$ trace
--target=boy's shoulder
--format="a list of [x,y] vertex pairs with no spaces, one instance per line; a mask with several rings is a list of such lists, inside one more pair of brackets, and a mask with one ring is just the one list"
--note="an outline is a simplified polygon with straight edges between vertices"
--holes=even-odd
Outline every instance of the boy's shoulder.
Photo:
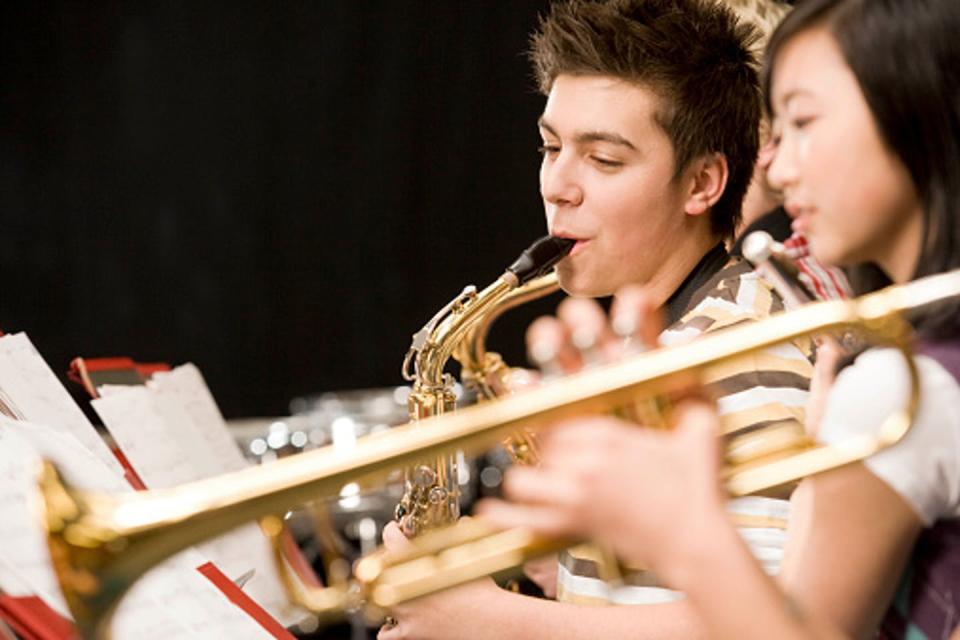
[[783,301],[772,285],[758,275],[743,258],[733,257],[715,274],[697,290],[691,298],[689,307],[679,320],[667,328],[660,340],[665,344],[676,344],[703,334],[744,322],[761,320],[785,309]]

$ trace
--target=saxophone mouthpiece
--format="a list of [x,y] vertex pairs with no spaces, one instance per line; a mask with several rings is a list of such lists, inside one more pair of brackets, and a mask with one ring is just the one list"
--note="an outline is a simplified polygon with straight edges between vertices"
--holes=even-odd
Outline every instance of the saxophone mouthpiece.
[[575,244],[575,240],[555,237],[547,235],[537,240],[520,255],[506,270],[503,278],[515,286],[518,286],[547,273],[553,266],[568,254]]

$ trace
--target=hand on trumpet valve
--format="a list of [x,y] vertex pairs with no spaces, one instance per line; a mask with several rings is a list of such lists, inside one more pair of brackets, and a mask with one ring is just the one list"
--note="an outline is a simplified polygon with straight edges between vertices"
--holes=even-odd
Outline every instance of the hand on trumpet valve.
[[499,527],[527,527],[547,536],[593,540],[610,546],[620,558],[650,567],[669,580],[669,567],[656,566],[659,558],[686,557],[699,546],[697,538],[725,519],[723,492],[719,480],[720,460],[719,419],[713,406],[702,399],[690,397],[677,404],[672,414],[676,430],[669,432],[646,430],[609,416],[573,419],[550,430],[543,440],[540,467],[513,467],[506,475],[504,485],[506,501],[488,500],[478,505],[478,513]]
[[556,316],[543,316],[534,321],[528,329],[526,336],[527,349],[531,361],[538,366],[546,377],[572,373],[591,366],[613,361],[636,352],[658,346],[657,337],[662,330],[663,322],[644,287],[633,285],[622,288],[615,296],[609,316],[595,300],[581,298],[566,298],[558,307]]

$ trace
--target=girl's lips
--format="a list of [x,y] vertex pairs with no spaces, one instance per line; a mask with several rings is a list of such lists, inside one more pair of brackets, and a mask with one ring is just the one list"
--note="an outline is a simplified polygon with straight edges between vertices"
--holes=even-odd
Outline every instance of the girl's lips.
[[792,219],[791,227],[794,232],[806,234],[810,232],[811,218],[813,211],[811,207],[802,205],[798,203],[788,201],[784,206],[788,214]]
[[796,233],[804,234],[805,235],[809,233],[810,229],[810,214],[803,212],[795,216],[792,221],[791,226],[792,230]]

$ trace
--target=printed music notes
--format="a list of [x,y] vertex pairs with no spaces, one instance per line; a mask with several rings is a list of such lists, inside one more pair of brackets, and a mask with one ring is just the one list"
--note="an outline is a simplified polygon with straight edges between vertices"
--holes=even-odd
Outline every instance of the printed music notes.
[[[190,363],[166,372],[155,373],[143,386],[104,385],[98,388],[100,397],[92,401],[92,405],[116,442],[147,487],[152,489],[168,487],[241,469],[249,465],[241,453],[197,368]],[[253,569],[255,573],[243,589],[283,624],[292,624],[304,618],[304,612],[290,604],[275,568],[272,552],[256,523],[251,523],[197,547],[233,580]]]
[[[122,466],[24,333],[0,336],[0,592],[12,597],[37,597],[63,617],[70,616],[51,566],[40,518],[37,478],[41,457],[55,461],[65,479],[78,488],[113,493],[131,491]],[[112,626],[114,638],[166,638],[233,637],[251,638],[289,637],[273,620],[269,629],[260,623],[271,618],[248,599],[228,598],[222,589],[197,569],[213,560],[231,580],[255,570],[244,591],[285,625],[299,621],[304,614],[289,604],[272,563],[271,551],[256,525],[250,525],[198,549],[189,549],[157,567],[135,585],[116,613]],[[149,385],[112,390],[98,409],[110,427],[115,440],[149,487],[165,487],[241,468],[246,465],[197,369],[189,366],[161,375]]]
[[0,399],[8,410],[2,412],[11,417],[47,425],[61,433],[70,434],[107,465],[122,475],[121,467],[95,429],[61,384],[53,372],[24,333],[0,336]]
[[[66,478],[78,487],[90,490],[116,492],[129,491],[119,476],[75,440],[42,425],[0,418],[0,540],[0,590],[13,595],[36,595],[61,615],[69,616],[52,569],[40,524],[36,481],[41,456],[53,460]],[[188,550],[158,567],[139,582],[122,602],[114,618],[113,637],[146,640],[165,638],[182,639],[219,636],[224,637],[265,638],[273,637],[250,617],[229,602],[209,580],[194,569],[207,560],[195,551]]]

